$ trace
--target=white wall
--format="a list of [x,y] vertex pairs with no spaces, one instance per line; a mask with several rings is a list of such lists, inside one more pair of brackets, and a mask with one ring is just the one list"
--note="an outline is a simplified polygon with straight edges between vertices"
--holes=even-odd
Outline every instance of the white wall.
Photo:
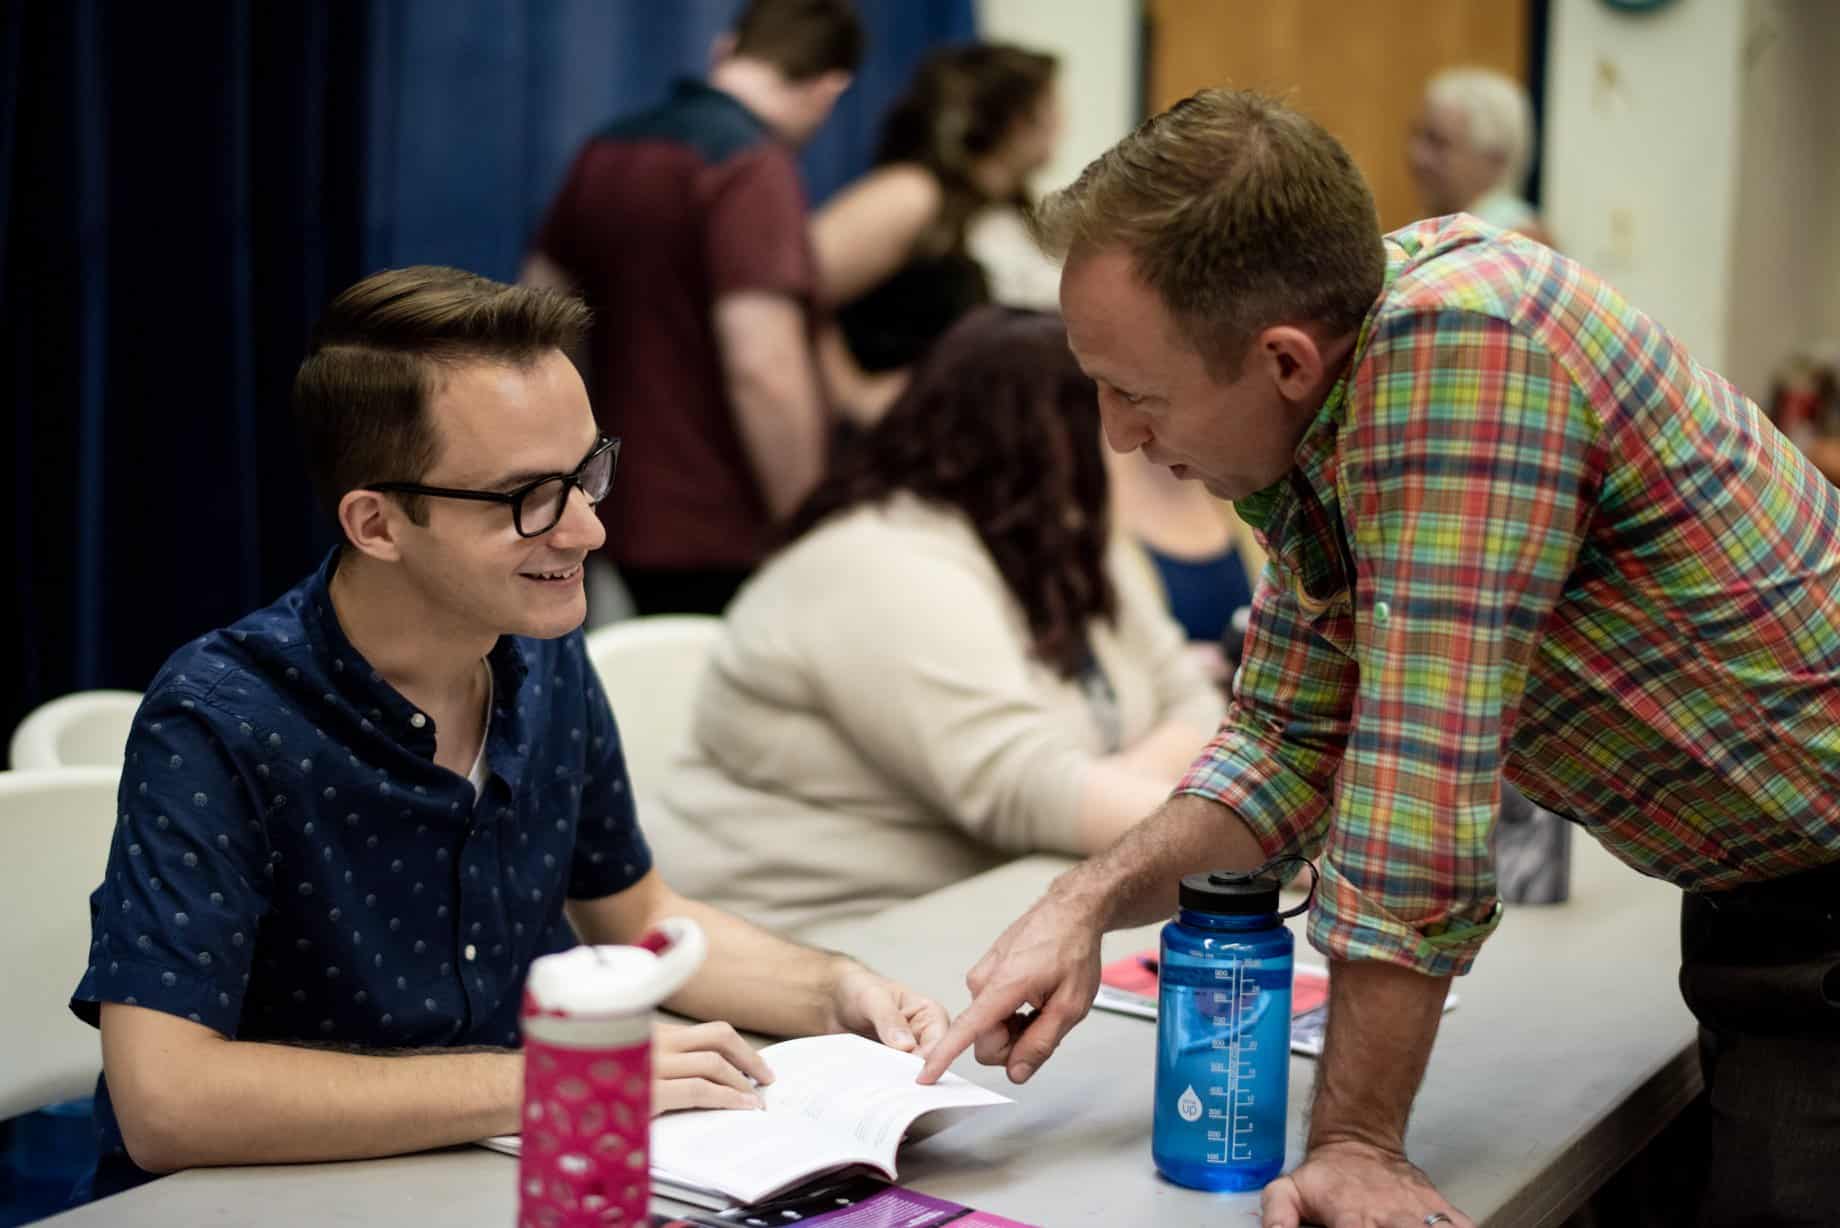
[[1808,10],[1802,15],[1810,42],[1818,48],[1814,56],[1819,66],[1818,79],[1823,89],[1816,99],[1824,141],[1819,150],[1824,173],[1813,223],[1826,231],[1815,246],[1818,262],[1815,272],[1824,290],[1817,297],[1818,336],[1825,342],[1835,361],[1840,362],[1840,134],[1834,131],[1840,123],[1840,5],[1826,0],[1801,0]]
[[1634,16],[1618,13],[1596,0],[1554,0],[1550,30],[1544,153],[1546,172],[1543,211],[1563,249],[1611,281],[1631,302],[1670,329],[1704,365],[1719,369],[1726,364],[1738,154],[1740,72],[1745,6],[1728,0],[1681,0],[1658,13]]
[[977,11],[984,39],[1014,43],[1054,54],[1060,59],[1059,88],[1068,127],[1055,159],[1035,180],[1036,191],[1048,191],[1071,182],[1085,165],[1130,131],[1137,121],[1136,82],[1140,32],[1139,0],[978,0]]
[[[1840,89],[1840,0],[1680,0],[1655,15],[1623,16],[1597,0],[1553,0],[1549,38],[1542,211],[1564,249],[1604,276],[1681,339],[1701,362],[1725,373],[1759,397],[1786,347],[1840,339]],[[1034,185],[1041,191],[1060,186],[1134,126],[1140,34],[1140,0],[977,0],[984,36],[1039,48],[1059,55],[1068,129],[1058,156]]]
[[1736,210],[1731,248],[1729,342],[1724,373],[1753,398],[1763,402],[1784,359],[1830,334],[1832,309],[1840,300],[1840,170],[1840,157],[1832,151],[1833,125],[1840,117],[1840,59],[1840,7],[1821,0],[1748,0],[1742,39]]

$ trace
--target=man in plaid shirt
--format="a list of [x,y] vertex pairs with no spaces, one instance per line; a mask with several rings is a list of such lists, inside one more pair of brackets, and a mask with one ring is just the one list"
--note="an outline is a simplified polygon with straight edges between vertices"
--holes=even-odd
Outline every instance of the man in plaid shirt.
[[[1404,1156],[1403,1133],[1451,976],[1465,972],[1500,916],[1489,838],[1505,776],[1541,805],[1579,818],[1619,859],[1685,888],[1682,988],[1705,1029],[1714,1147],[1706,1223],[1826,1223],[1840,1202],[1840,1009],[1817,987],[1840,983],[1840,816],[1840,495],[1741,395],[1595,277],[1546,248],[1457,214],[1380,236],[1371,196],[1345,151],[1313,121],[1253,94],[1206,90],[1143,125],[1042,207],[1041,234],[1068,258],[1061,293],[1072,348],[1097,384],[1107,440],[1202,482],[1260,529],[1272,560],[1258,593],[1233,712],[1171,799],[1106,853],[1065,874],[967,978],[976,998],[926,1065],[931,1079],[967,1046],[1025,1081],[1090,1006],[1099,978],[1098,934],[1168,916],[1182,874],[1298,853],[1320,857],[1324,879],[1309,936],[1333,961],[1330,1024],[1304,1162],[1264,1193],[1266,1225],[1469,1223]],[[1010,1017],[1025,1001],[1040,1008],[1025,1027]]]

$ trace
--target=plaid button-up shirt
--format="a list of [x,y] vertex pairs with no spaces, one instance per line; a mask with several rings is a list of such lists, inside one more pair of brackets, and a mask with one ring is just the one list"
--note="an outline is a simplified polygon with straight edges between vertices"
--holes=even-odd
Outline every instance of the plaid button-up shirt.
[[1350,367],[1301,441],[1290,478],[1238,504],[1271,553],[1256,601],[1235,704],[1221,731],[1177,790],[1223,801],[1250,825],[1268,852],[1322,854],[1324,874],[1310,940],[1332,956],[1385,960],[1436,974],[1465,971],[1500,915],[1489,839],[1504,774],[1539,804],[1574,817],[1628,865],[1690,889],[1716,890],[1840,860],[1840,495],[1750,403],[1590,272],[1544,248],[1461,216],[1427,221],[1387,237],[1386,290],[1363,325]]

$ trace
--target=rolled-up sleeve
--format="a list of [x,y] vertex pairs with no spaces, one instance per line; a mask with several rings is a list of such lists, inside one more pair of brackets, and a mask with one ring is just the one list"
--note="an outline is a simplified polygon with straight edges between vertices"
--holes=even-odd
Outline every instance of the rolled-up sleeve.
[[1269,858],[1287,853],[1314,856],[1323,843],[1334,779],[1342,759],[1356,683],[1355,661],[1320,635],[1269,566],[1256,593],[1232,704],[1222,728],[1179,784],[1176,793],[1205,797],[1231,808],[1251,829]]
[[1325,853],[1321,894],[1310,928],[1312,943],[1335,957],[1388,961],[1434,975],[1463,973],[1500,918],[1490,837],[1498,806],[1503,752],[1542,627],[1555,607],[1580,547],[1599,427],[1567,376],[1546,351],[1501,320],[1459,311],[1419,311],[1381,321],[1350,391],[1351,414],[1340,439],[1339,482],[1356,565],[1354,702]]

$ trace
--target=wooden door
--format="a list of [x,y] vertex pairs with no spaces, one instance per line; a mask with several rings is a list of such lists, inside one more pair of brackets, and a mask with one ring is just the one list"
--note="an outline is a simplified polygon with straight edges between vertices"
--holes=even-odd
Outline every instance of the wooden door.
[[1443,68],[1464,65],[1491,67],[1526,82],[1530,0],[1145,0],[1149,19],[1148,102],[1157,112],[1204,86],[1251,88],[1279,96],[1325,125],[1349,150],[1373,189],[1383,229],[1391,229],[1417,218],[1422,211],[1405,163],[1407,134],[1428,79]]

